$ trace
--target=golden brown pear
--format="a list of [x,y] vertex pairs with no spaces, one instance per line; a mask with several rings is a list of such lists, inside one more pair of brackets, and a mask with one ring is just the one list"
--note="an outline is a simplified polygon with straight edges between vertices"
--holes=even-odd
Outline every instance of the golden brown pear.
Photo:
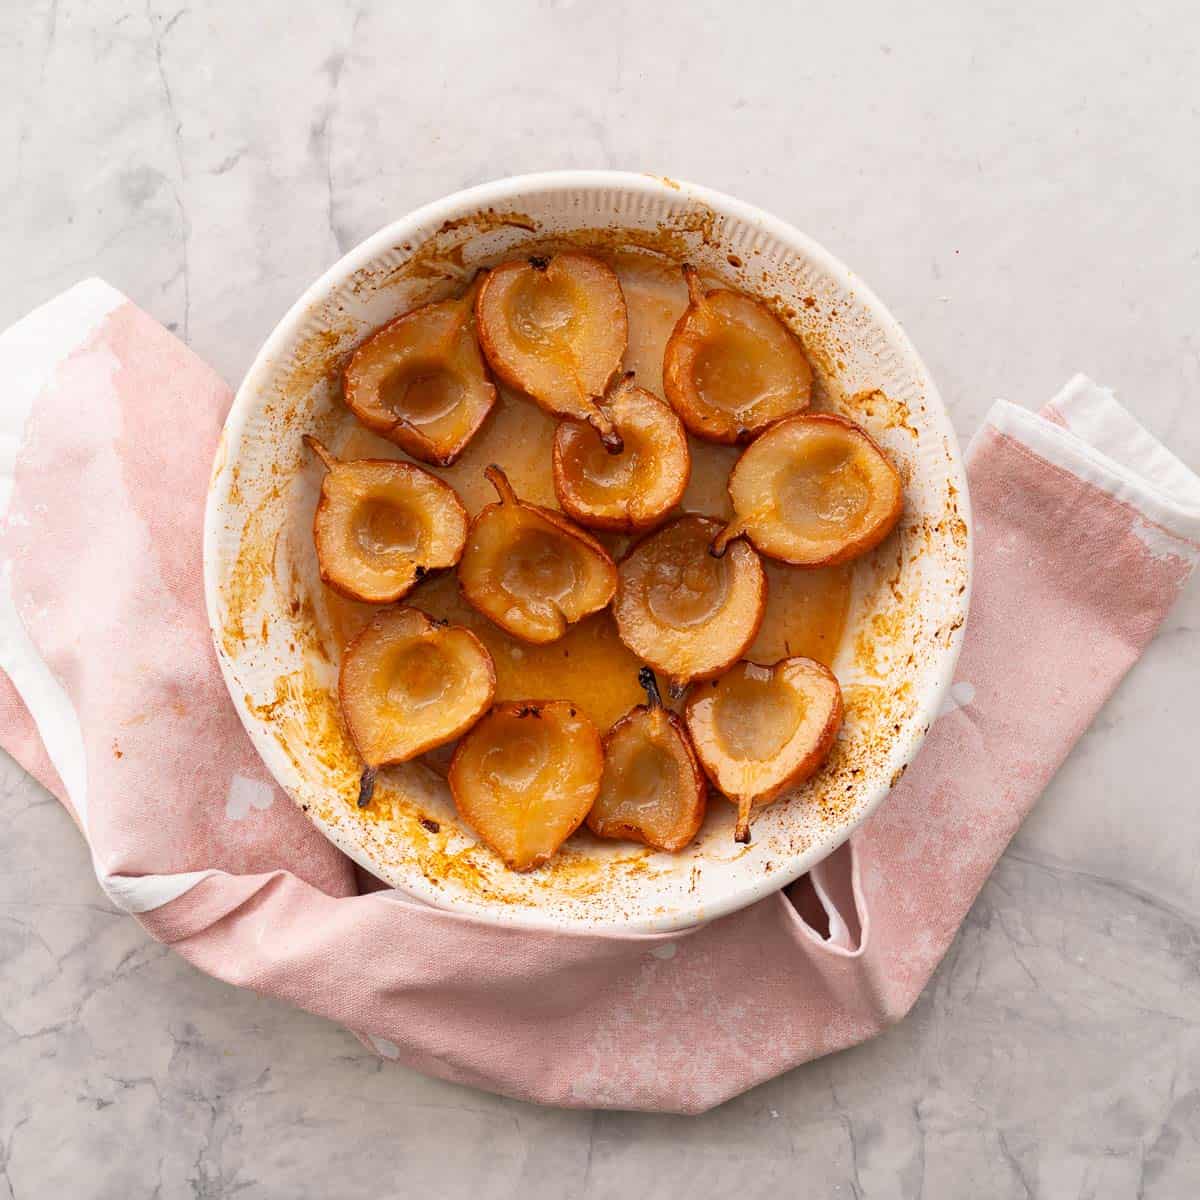
[[499,703],[460,743],[449,770],[449,785],[461,816],[511,869],[524,872],[545,863],[584,820],[599,791],[603,762],[601,740],[590,720],[568,701],[526,701]]
[[773,422],[806,409],[810,403],[812,371],[800,341],[763,304],[743,294],[725,289],[705,290],[694,267],[686,264],[683,268],[689,291],[690,304],[678,321],[665,349],[663,379],[666,397],[692,434],[707,440],[730,444],[747,441]]
[[796,417],[779,423],[756,440],[742,455],[730,475],[729,490],[736,516],[714,542],[713,552],[721,555],[732,540],[746,534],[762,553],[782,561],[806,567],[829,566],[857,557],[876,547],[896,526],[904,507],[901,478],[880,447],[860,426],[841,416],[822,413]]
[[339,681],[341,706],[346,725],[365,765],[359,796],[360,807],[370,801],[377,768],[404,762],[459,737],[489,708],[495,692],[495,672],[491,656],[474,634],[464,627],[437,623],[415,607],[400,607],[380,612],[344,650]]
[[407,313],[379,329],[356,350],[345,370],[343,382],[345,404],[367,428],[396,444],[413,457],[437,467],[453,464],[487,417],[496,400],[496,389],[489,377],[474,329],[474,303],[479,284],[478,278],[462,297],[426,304]]
[[685,707],[686,722],[697,755],[713,785],[737,806],[736,841],[748,843],[751,810],[768,804],[785,790],[808,779],[823,765],[832,748],[843,719],[842,693],[835,677],[827,668],[811,659],[792,656],[769,667],[742,660],[718,679],[692,690]]
[[519,500],[501,468],[491,464],[484,473],[498,492],[499,502],[488,505],[472,520],[458,574],[462,596],[475,608],[512,635],[532,643],[551,642],[564,635],[569,625],[607,606],[615,591],[617,575],[615,563],[601,544],[557,512]]
[[339,460],[313,437],[305,435],[304,442],[327,468],[312,526],[321,579],[344,596],[367,603],[384,604],[399,600],[430,572],[454,566],[462,554],[468,527],[466,511],[451,486],[413,464],[389,460]]
[[636,707],[615,723],[604,740],[604,770],[600,791],[587,818],[588,827],[599,837],[636,841],[666,852],[679,852],[694,839],[704,819],[708,789],[682,720],[664,707],[652,669],[642,668],[638,678],[647,692],[648,704]]
[[624,446],[619,454],[608,453],[593,426],[565,420],[556,429],[553,451],[553,478],[556,496],[563,509],[576,520],[590,527],[628,533],[651,527],[681,500],[690,476],[690,454],[683,426],[671,408],[648,392],[633,385],[633,373],[627,373],[609,391],[604,406]]
[[619,452],[621,440],[601,402],[621,363],[627,341],[627,311],[617,274],[600,259],[572,250],[551,256],[508,261],[491,271],[475,302],[481,344],[491,368],[504,383],[527,394],[550,414],[591,422],[611,452]]
[[753,641],[762,620],[767,594],[766,577],[759,557],[747,543],[738,543],[720,560],[707,552],[710,544],[720,530],[720,521],[690,514],[676,519],[637,543],[620,563],[618,590],[612,609],[622,641],[642,660],[669,677],[676,690],[689,681],[713,677],[738,659]]

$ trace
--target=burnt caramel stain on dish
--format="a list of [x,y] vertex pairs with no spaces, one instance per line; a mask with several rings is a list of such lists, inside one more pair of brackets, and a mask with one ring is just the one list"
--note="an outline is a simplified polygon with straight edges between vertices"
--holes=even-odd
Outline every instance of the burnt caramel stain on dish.
[[[373,804],[361,813],[354,809],[361,767],[341,720],[334,695],[339,645],[372,608],[347,603],[331,622],[297,580],[291,586],[294,638],[304,646],[307,667],[299,675],[279,676],[272,700],[246,706],[271,728],[299,772],[318,775],[327,785],[324,800],[308,808],[332,832],[354,826],[352,841],[367,842],[382,864],[417,868],[434,887],[453,883],[489,902],[530,906],[539,902],[529,888],[565,898],[603,895],[607,911],[620,910],[623,884],[656,869],[646,847],[621,856],[594,857],[586,834],[513,891],[498,858],[457,831],[452,809],[428,796],[441,782],[423,763],[382,771]],[[639,267],[672,274],[702,246],[720,248],[720,217],[694,205],[651,231],[616,228],[588,229],[539,237],[539,224],[524,213],[490,211],[447,223],[414,249],[406,244],[403,262],[363,269],[350,283],[350,293],[371,292],[401,284],[426,286],[405,308],[462,290],[481,263],[468,262],[467,245],[482,232],[512,229],[529,236],[495,254],[494,262],[517,255],[584,247],[611,261],[619,273]],[[282,447],[271,473],[285,484],[299,468],[283,443],[299,440],[297,430],[314,432],[336,444],[348,423],[336,402],[313,423],[307,401],[311,389],[327,386],[336,398],[340,372],[358,342],[370,332],[346,318],[341,302],[330,303],[310,317],[311,331],[294,352],[278,396],[263,408]],[[844,689],[849,734],[838,741],[827,767],[795,794],[831,828],[853,811],[856,781],[888,755],[896,729],[912,717],[918,703],[909,683],[895,687],[853,683]],[[758,295],[803,342],[814,369],[814,408],[861,416],[873,427],[903,427],[915,437],[910,406],[873,389],[847,396],[837,381],[850,350],[834,330],[837,303],[805,294],[800,308]],[[944,511],[937,520],[926,518],[916,530],[905,528],[873,553],[897,553],[897,567],[875,582],[868,603],[881,606],[854,639],[855,664],[869,675],[902,649],[930,646],[933,635],[917,621],[916,600],[900,591],[900,537],[965,545],[968,534],[951,484]],[[255,611],[272,580],[285,497],[275,480],[246,516],[234,565],[222,587],[227,612],[217,639],[230,658],[262,637]],[[848,569],[832,590],[842,615],[820,619],[839,631],[797,646],[767,618],[751,653],[776,656],[779,644],[827,663],[834,657],[849,602]],[[694,478],[728,473],[729,448],[705,445],[680,511],[695,511],[705,489]],[[510,473],[534,502],[555,505],[547,450],[543,479],[533,463]],[[770,833],[774,863],[811,845],[813,831],[799,829]],[[483,435],[505,418],[533,420],[542,415],[530,403],[503,395]],[[722,258],[738,271],[741,290],[756,293],[746,282],[745,249],[733,247]],[[438,580],[428,580],[413,593],[413,602],[439,608]],[[596,720],[626,701],[614,692],[604,703],[577,701]],[[478,497],[462,496],[471,512],[489,498],[481,486]],[[661,357],[657,379],[639,382],[661,396]],[[786,594],[790,584],[771,578],[773,594]],[[470,446],[458,466],[466,473],[473,458]],[[627,708],[637,701],[635,678],[630,685]],[[713,515],[729,514],[727,497]],[[455,604],[443,595],[447,618]],[[569,663],[570,645],[558,645]],[[816,602],[800,588],[802,603]],[[547,420],[547,447],[554,424]]]
[[912,416],[909,406],[902,400],[890,397],[881,389],[875,388],[861,391],[845,398],[842,405],[843,412],[865,426],[874,429],[901,428],[916,441],[918,437],[917,429],[911,424]]

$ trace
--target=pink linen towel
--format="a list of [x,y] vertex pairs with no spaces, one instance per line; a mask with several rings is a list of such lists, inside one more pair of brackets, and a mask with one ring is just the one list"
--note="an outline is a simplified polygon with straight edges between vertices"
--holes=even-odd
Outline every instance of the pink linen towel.
[[1149,641],[1200,555],[1200,480],[1144,431],[1107,391],[1079,376],[1039,415],[1000,401],[968,453],[977,547],[974,603],[956,681],[915,765],[851,843],[791,890],[705,926],[666,935],[549,934],[497,929],[387,891],[358,895],[353,868],[272,784],[238,723],[211,650],[201,586],[201,519],[209,467],[230,392],[183,344],[105,284],[91,280],[42,307],[0,338],[0,708],[0,743],[65,803],[89,842],[99,883],[113,900],[200,969],[345,1023],[379,1054],[433,1075],[548,1104],[699,1112],[797,1064],[872,1037],[912,1006],[1007,842],[1073,743]]

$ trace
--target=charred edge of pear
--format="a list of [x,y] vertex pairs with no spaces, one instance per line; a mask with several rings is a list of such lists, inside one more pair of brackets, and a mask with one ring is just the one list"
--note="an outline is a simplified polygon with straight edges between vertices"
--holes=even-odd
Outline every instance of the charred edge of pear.
[[357,800],[357,807],[361,809],[368,807],[373,797],[378,773],[378,768],[370,766],[365,766],[360,777],[360,785]]
[[441,468],[446,468],[452,466],[458,459],[463,451],[453,453],[443,454],[430,453],[430,463]]
[[539,272],[544,272],[547,270],[551,260],[549,256],[536,255],[528,256],[528,264],[535,270]]

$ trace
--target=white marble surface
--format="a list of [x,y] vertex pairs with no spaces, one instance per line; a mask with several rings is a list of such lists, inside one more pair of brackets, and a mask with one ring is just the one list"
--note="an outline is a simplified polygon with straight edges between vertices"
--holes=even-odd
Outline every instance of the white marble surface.
[[[794,221],[863,272],[903,321],[928,360],[965,438],[995,395],[1035,403],[1078,368],[1109,384],[1193,466],[1200,466],[1200,18],[1190,3],[1012,5],[744,5],[608,3],[365,5],[9,0],[1,6],[0,326],[85,274],[100,273],[178,331],[233,382],[298,291],[342,250],[420,202],[495,176],[556,166],[607,166],[663,172],[728,190]],[[715,1196],[1187,1198],[1200,1182],[1200,753],[1197,748],[1200,590],[1194,583],[1156,642],[1070,758],[980,898],[952,951],[909,1020],[876,1042],[796,1071],[699,1119],[539,1110],[381,1066],[338,1028],[202,977],[109,908],[66,814],[6,759],[0,776],[0,1197],[588,1197]]]

